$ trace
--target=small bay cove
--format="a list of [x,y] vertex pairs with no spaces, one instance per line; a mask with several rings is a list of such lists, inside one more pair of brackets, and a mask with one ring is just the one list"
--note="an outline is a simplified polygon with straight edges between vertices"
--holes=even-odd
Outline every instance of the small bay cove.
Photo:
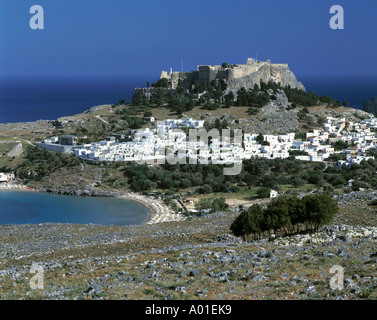
[[138,202],[127,199],[108,197],[88,197],[61,195],[51,194],[43,192],[14,190],[0,190],[0,225],[15,224],[65,223],[82,224],[117,225],[139,225],[143,224],[150,218],[151,212],[147,207]]

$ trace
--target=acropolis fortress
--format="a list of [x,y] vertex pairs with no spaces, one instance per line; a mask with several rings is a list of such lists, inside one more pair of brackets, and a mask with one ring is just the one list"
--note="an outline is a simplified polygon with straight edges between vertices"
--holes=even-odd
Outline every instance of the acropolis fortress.
[[164,78],[168,79],[171,85],[171,89],[174,89],[178,86],[179,79],[183,85],[195,82],[205,82],[209,83],[213,80],[223,80],[227,82],[230,87],[238,82],[238,80],[249,80],[246,78],[252,78],[260,80],[266,82],[270,81],[279,82],[284,86],[289,84],[293,87],[298,87],[304,89],[302,84],[298,82],[293,74],[289,69],[288,64],[272,64],[270,60],[264,62],[256,60],[252,58],[248,58],[246,64],[218,65],[198,65],[196,71],[186,72],[173,71],[170,68],[170,72],[164,71],[161,72],[160,79]]

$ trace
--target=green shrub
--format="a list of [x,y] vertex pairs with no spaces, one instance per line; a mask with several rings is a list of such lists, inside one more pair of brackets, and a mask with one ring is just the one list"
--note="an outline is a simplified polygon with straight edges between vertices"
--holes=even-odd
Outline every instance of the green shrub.
[[257,194],[258,198],[269,198],[270,196],[271,188],[266,187],[262,187],[257,190]]
[[263,210],[261,206],[257,204],[252,205],[247,211],[243,211],[233,222],[230,227],[231,230],[235,236],[246,236],[254,233],[258,233],[262,232],[263,214]]
[[368,202],[368,205],[371,206],[377,206],[377,199],[373,199],[372,201]]
[[280,197],[272,200],[265,209],[258,205],[254,205],[247,210],[242,212],[233,222],[230,228],[234,235],[246,237],[251,234],[255,234],[259,235],[264,232],[272,230],[275,233],[292,234],[299,231],[303,226],[305,230],[318,231],[319,227],[330,223],[338,211],[338,205],[336,201],[326,194],[317,194],[315,195],[308,195],[299,200],[297,197]]

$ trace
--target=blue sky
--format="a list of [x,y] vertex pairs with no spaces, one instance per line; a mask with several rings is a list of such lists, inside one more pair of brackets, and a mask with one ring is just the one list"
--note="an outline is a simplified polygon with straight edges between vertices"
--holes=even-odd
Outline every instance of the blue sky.
[[[69,77],[73,76],[96,77],[159,76],[161,70],[180,69],[182,58],[185,71],[194,70],[197,64],[245,63],[247,58],[257,56],[261,60],[271,59],[273,63],[288,63],[297,76],[332,76],[349,77],[377,76],[377,0],[284,0],[244,0],[192,0],[188,1],[174,0],[15,0],[0,0],[0,77]],[[336,4],[343,5],[345,16],[345,30],[333,30],[329,28],[330,7]],[[42,5],[45,12],[45,30],[33,30],[28,26],[31,16],[29,12],[31,5]]]

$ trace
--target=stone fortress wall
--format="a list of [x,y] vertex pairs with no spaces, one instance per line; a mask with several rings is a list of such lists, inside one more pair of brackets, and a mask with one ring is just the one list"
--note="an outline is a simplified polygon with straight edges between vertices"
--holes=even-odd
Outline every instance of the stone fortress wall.
[[[259,85],[260,81],[267,82],[271,81],[279,83],[283,86],[289,86],[303,90],[305,90],[304,85],[298,81],[293,73],[289,68],[288,64],[273,64],[268,60],[264,62],[258,61],[248,57],[246,64],[230,65],[223,67],[219,65],[198,65],[196,71],[186,72],[173,72],[171,67],[169,74],[166,70],[161,72],[160,79],[165,78],[170,81],[172,87],[167,90],[175,90],[180,82],[188,90],[191,84],[197,82],[210,82],[214,80],[224,80],[227,84],[227,92],[231,91],[235,94],[242,87],[247,88],[252,88],[255,84]],[[136,95],[141,94],[145,96],[150,96],[157,88],[138,88],[134,90]]]
[[251,58],[248,58],[246,64],[232,65],[224,67],[217,65],[198,65],[196,71],[188,72],[173,72],[171,68],[170,73],[166,71],[162,71],[160,78],[165,78],[169,80],[172,86],[171,89],[175,89],[177,87],[179,79],[183,84],[186,83],[191,82],[191,80],[196,80],[200,82],[210,82],[214,80],[223,80],[228,82],[250,76],[260,72],[265,74],[258,78],[266,82],[272,80],[284,84],[285,77],[282,73],[290,72],[288,64],[271,64],[270,60],[263,62],[257,61]]

